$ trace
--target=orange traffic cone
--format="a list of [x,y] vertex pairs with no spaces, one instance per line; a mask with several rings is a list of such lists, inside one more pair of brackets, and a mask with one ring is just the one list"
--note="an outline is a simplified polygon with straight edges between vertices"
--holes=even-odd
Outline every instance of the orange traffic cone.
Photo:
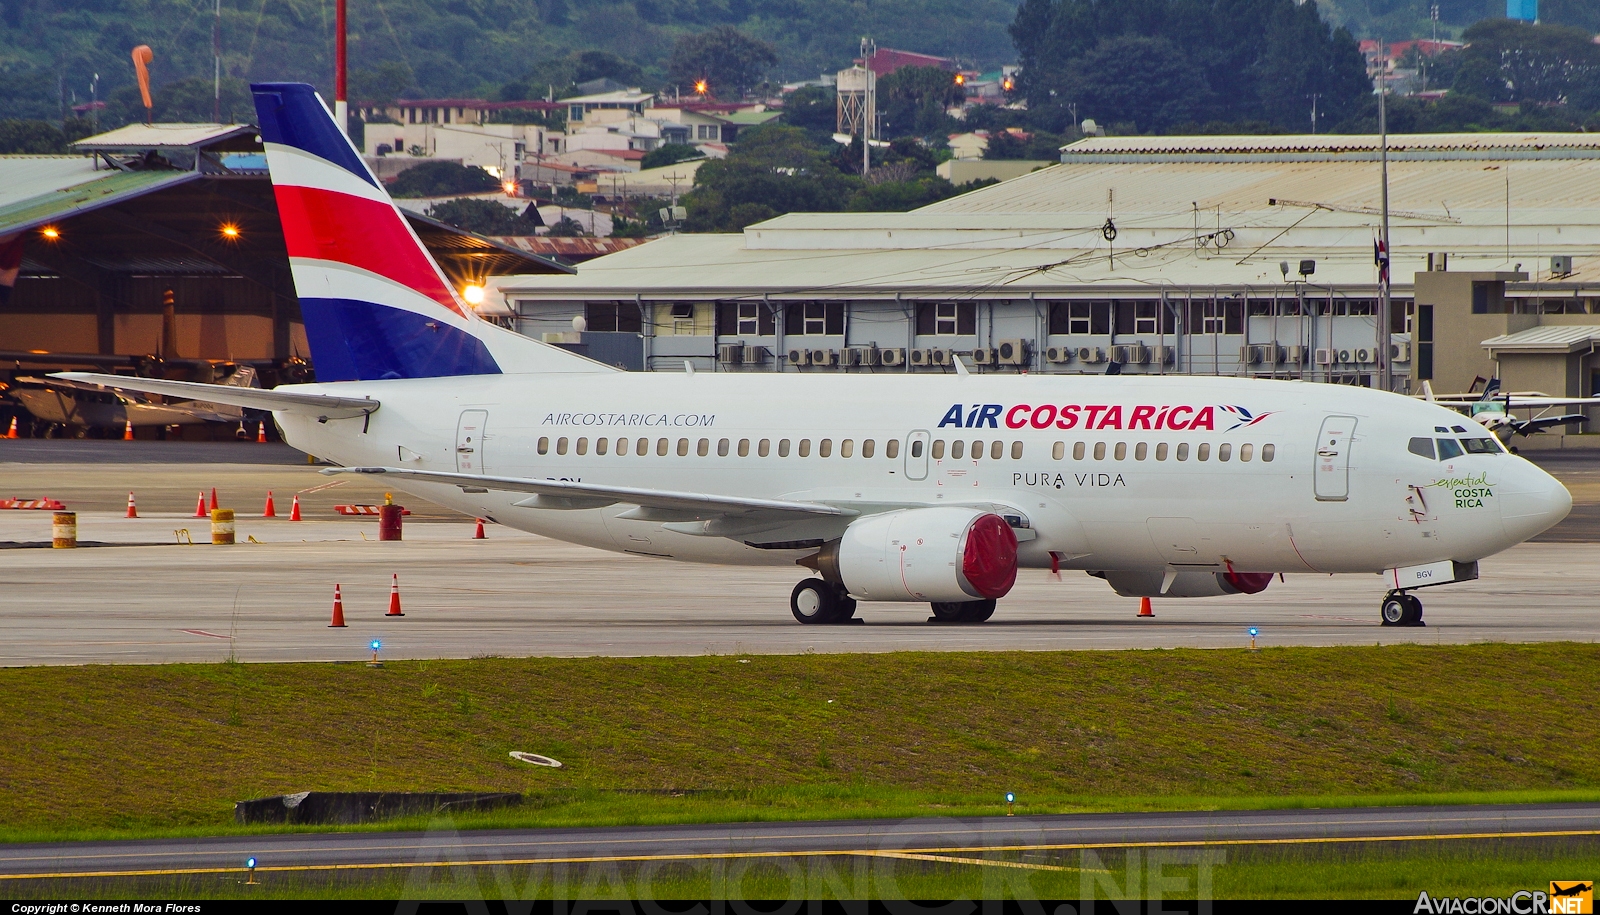
[[290,520],[298,522],[302,520],[300,505],[296,494],[292,501]]
[[202,490],[198,496],[197,507],[193,517],[198,518],[204,518],[209,517],[208,511],[206,505],[205,494]]
[[138,517],[136,507],[134,493],[129,491],[125,518],[133,519]]
[[1138,615],[1140,618],[1153,618],[1153,614],[1150,597],[1141,597],[1140,609]]
[[272,491],[269,490],[266,499],[266,501],[262,517],[265,518],[276,518],[275,506]]
[[9,429],[5,437],[8,439],[18,439],[18,423],[17,418],[13,416],[10,423]]
[[484,520],[481,518],[477,518],[475,529],[472,539],[486,539],[485,536]]
[[332,612],[332,618],[328,628],[346,628],[343,609],[340,585],[336,583],[334,597]]
[[218,501],[216,487],[211,488],[210,505],[210,509],[214,511],[218,508]]
[[265,434],[264,421],[263,421],[258,424],[258,433],[256,441],[258,443],[266,443],[267,439]]
[[402,611],[398,586],[398,577],[397,573],[392,573],[392,585],[388,611],[385,617],[399,617],[405,615]]
[[125,441],[134,441],[134,435],[131,420],[125,421],[125,429],[123,439]]

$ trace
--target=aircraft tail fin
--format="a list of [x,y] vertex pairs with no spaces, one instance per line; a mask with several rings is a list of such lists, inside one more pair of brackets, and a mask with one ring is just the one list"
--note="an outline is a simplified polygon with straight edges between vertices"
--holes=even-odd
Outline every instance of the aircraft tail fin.
[[610,367],[505,330],[478,317],[457,292],[333,118],[325,103],[310,85],[301,83],[259,83],[251,86],[294,279],[318,381],[362,380],[497,374],[505,372],[606,372]]
[[1481,402],[1487,402],[1493,400],[1499,392],[1502,383],[1497,375],[1493,378],[1488,380],[1480,399]]

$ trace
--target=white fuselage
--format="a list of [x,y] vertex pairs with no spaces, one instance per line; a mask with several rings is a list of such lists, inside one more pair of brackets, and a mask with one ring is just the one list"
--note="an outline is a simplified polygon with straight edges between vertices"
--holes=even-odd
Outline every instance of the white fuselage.
[[[1442,560],[1475,561],[1533,536],[1565,517],[1572,501],[1563,486],[1533,464],[1500,450],[1435,460],[1408,451],[1410,439],[1488,438],[1483,427],[1446,408],[1361,388],[1282,381],[1205,377],[666,374],[615,373],[586,375],[502,375],[319,384],[285,389],[377,398],[383,406],[369,418],[319,422],[304,416],[277,414],[285,439],[296,447],[343,465],[385,466],[847,505],[861,512],[913,505],[985,505],[1022,517],[1036,535],[1020,544],[1020,565],[1094,570],[1234,569],[1256,572],[1372,572]],[[658,522],[618,518],[630,506],[575,510],[517,507],[528,495],[413,482],[404,487],[437,503],[520,529],[604,549],[708,563],[791,564],[808,550],[772,546],[836,538],[851,518],[811,519],[752,540],[669,531]]]

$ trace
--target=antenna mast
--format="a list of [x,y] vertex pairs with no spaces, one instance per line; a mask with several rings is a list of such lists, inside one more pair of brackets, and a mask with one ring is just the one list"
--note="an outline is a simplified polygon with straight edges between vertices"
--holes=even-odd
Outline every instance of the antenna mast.
[[1380,250],[1378,259],[1379,273],[1379,300],[1377,338],[1377,356],[1380,388],[1387,392],[1393,391],[1393,372],[1390,357],[1391,310],[1390,277],[1391,253],[1388,166],[1388,142],[1386,118],[1387,76],[1387,60],[1382,39],[1379,44],[1380,87],[1379,98],[1379,126],[1381,150],[1381,180],[1382,216]]

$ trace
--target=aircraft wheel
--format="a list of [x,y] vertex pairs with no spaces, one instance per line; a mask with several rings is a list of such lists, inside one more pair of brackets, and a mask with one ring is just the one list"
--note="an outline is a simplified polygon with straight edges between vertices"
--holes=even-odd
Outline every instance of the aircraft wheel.
[[1404,595],[1403,598],[1407,605],[1407,613],[1401,625],[1418,627],[1425,626],[1422,618],[1423,612],[1423,606],[1419,598],[1413,595]]
[[837,587],[836,596],[838,610],[833,622],[838,623],[848,623],[854,618],[857,610],[857,603],[855,599],[849,596],[848,591],[842,587]]
[[[797,583],[791,594],[791,610],[796,620],[803,624],[825,624],[837,621],[841,611],[838,589],[828,582],[819,578],[809,578]],[[854,609],[852,600],[850,611],[852,615]]]
[[966,609],[963,619],[964,622],[979,623],[989,620],[993,615],[996,609],[997,601],[992,599],[982,601],[970,602],[963,605]]
[[930,604],[935,620],[946,623],[977,623],[987,621],[993,614],[996,607],[996,601],[992,600],[982,601],[948,602],[935,602]]
[[1406,625],[1406,619],[1410,612],[1410,607],[1407,596],[1397,592],[1393,592],[1386,596],[1381,605],[1380,612],[1383,626],[1397,626]]

